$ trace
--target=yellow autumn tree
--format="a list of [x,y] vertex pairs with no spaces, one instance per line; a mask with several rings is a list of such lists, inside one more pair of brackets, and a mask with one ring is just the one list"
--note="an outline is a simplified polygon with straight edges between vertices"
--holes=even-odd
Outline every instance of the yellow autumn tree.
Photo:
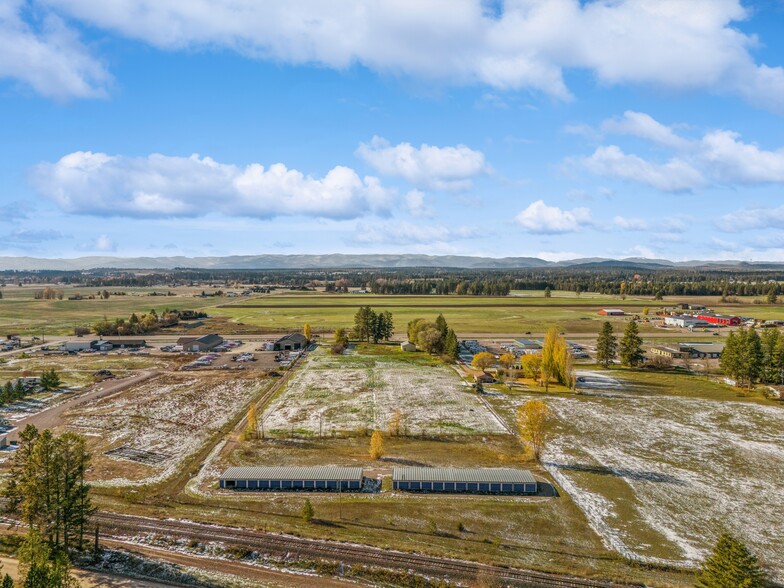
[[375,430],[371,436],[370,445],[370,459],[377,460],[384,456],[383,437],[381,431]]
[[403,416],[402,412],[398,409],[396,409],[388,421],[387,425],[387,429],[390,436],[400,436],[403,425]]
[[494,355],[490,353],[485,351],[486,352],[481,352],[475,355],[474,356],[471,363],[473,367],[484,371],[489,367],[495,363],[496,359]]
[[557,329],[551,326],[545,334],[541,355],[542,358],[540,371],[542,382],[546,391],[549,390],[549,383],[551,379],[557,372],[557,351],[556,347],[559,336]]
[[509,369],[514,366],[517,362],[516,356],[512,353],[504,353],[499,358],[499,362],[505,369]]
[[550,411],[546,403],[541,400],[535,399],[528,401],[518,408],[516,416],[519,433],[521,438],[531,449],[536,459],[539,460],[548,440],[551,417]]
[[303,329],[303,334],[308,341],[311,341],[312,337],[312,331],[311,326],[307,323],[305,323]]
[[244,436],[246,440],[256,438],[258,433],[258,420],[255,403],[252,403],[248,409],[246,429],[245,428]]

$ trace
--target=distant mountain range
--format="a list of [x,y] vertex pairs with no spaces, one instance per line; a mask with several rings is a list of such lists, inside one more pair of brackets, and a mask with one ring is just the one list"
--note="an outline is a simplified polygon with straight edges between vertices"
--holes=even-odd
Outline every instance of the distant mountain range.
[[0,257],[0,270],[46,270],[73,271],[103,268],[110,269],[131,269],[162,270],[181,268],[223,270],[304,269],[370,269],[415,268],[512,269],[573,267],[635,269],[691,268],[732,269],[784,269],[784,263],[767,262],[717,261],[694,261],[677,262],[661,259],[631,258],[621,259],[587,258],[553,262],[531,257],[507,257],[501,258],[443,255],[436,256],[416,254],[338,254],[316,255],[244,255],[217,257],[137,257],[131,258],[100,256],[91,256],[67,259],[51,259],[27,257]]

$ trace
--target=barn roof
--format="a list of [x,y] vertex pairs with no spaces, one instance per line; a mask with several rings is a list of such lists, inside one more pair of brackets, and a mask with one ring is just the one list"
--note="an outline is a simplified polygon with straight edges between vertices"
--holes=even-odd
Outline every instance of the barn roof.
[[220,480],[254,479],[262,480],[362,480],[362,467],[347,467],[327,466],[305,467],[271,466],[269,467],[230,467],[221,475]]
[[393,481],[459,482],[525,484],[533,484],[537,482],[529,470],[522,470],[506,468],[441,468],[419,467],[394,467],[393,472]]

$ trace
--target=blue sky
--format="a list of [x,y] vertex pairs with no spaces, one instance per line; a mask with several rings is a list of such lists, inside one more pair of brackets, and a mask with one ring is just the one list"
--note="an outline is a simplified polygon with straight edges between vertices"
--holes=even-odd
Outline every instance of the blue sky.
[[0,254],[44,257],[364,252],[534,256],[557,260],[588,256],[687,259],[784,260],[784,2],[723,0],[519,0],[493,3],[467,0],[293,2],[126,0],[97,4],[88,0],[0,0]]

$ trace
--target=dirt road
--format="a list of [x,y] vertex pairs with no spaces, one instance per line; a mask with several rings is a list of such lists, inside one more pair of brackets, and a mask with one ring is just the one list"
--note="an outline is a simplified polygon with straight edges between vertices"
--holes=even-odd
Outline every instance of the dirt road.
[[156,370],[150,370],[125,378],[114,380],[107,380],[95,385],[92,389],[74,396],[69,399],[43,411],[11,422],[17,428],[8,434],[8,442],[19,440],[19,433],[28,424],[32,424],[41,430],[54,428],[62,423],[62,416],[64,412],[76,406],[118,393],[130,387],[158,376],[160,372]]

